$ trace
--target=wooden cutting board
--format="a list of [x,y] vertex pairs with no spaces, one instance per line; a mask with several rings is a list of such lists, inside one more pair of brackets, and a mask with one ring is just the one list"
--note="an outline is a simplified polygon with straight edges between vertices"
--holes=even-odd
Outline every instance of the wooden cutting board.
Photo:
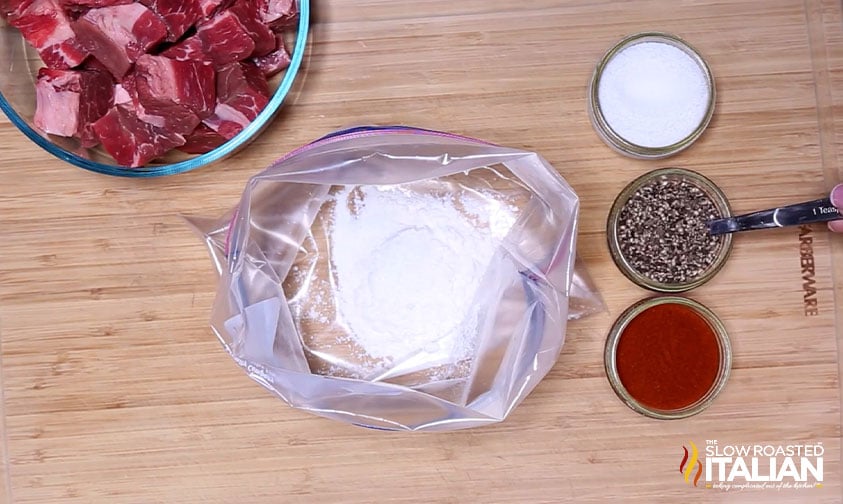
[[[312,37],[302,75],[278,121],[246,151],[217,166],[162,180],[123,180],[91,174],[62,163],[30,144],[9,122],[0,122],[0,343],[2,350],[0,501],[66,503],[491,502],[841,502],[840,342],[843,310],[843,236],[830,236],[820,225],[810,230],[817,315],[806,316],[800,230],[790,229],[737,237],[732,259],[712,282],[690,294],[723,317],[734,347],[734,370],[725,392],[707,412],[683,421],[659,422],[636,415],[614,396],[603,373],[602,350],[609,325],[627,306],[648,294],[629,283],[611,263],[605,242],[605,219],[612,199],[627,182],[650,169],[670,165],[699,170],[723,187],[737,212],[820,197],[843,177],[843,12],[835,0],[564,1],[328,0],[316,2]],[[179,218],[180,213],[215,215],[235,204],[246,180],[276,157],[336,128],[369,123],[412,125],[455,132],[543,153],[582,197],[580,251],[607,303],[607,312],[570,324],[567,343],[557,366],[505,423],[483,429],[436,435],[373,432],[330,422],[289,408],[247,378],[220,347],[207,325],[216,280],[202,246]],[[705,55],[717,79],[717,108],[712,126],[691,149],[666,161],[632,161],[613,153],[591,130],[586,111],[586,85],[597,58],[623,35],[646,30],[670,31],[687,39]],[[822,442],[825,486],[808,490],[749,490],[738,493],[687,485],[679,471],[683,444]]]

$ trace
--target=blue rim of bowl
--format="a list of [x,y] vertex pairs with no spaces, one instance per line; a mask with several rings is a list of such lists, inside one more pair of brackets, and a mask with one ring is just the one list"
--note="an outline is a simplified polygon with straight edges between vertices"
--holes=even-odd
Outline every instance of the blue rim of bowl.
[[309,28],[310,0],[299,0],[299,19],[295,45],[290,64],[279,86],[265,107],[252,122],[237,135],[224,144],[209,152],[180,162],[167,165],[131,168],[99,163],[69,152],[57,146],[34,129],[20,116],[0,92],[0,107],[14,125],[31,140],[55,157],[81,168],[98,173],[115,176],[135,178],[150,178],[184,173],[225,158],[234,153],[255,137],[268,124],[280,107],[290,90],[299,70],[303,59]]

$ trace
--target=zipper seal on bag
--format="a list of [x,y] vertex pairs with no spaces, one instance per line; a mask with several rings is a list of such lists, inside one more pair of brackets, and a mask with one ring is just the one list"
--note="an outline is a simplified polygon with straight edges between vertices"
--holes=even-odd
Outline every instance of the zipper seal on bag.
[[286,154],[271,164],[277,165],[313,148],[344,140],[374,136],[381,134],[414,134],[462,140],[484,145],[496,146],[496,144],[474,138],[461,135],[414,127],[396,125],[394,126],[360,126],[337,131],[324,136],[310,143],[295,149]]

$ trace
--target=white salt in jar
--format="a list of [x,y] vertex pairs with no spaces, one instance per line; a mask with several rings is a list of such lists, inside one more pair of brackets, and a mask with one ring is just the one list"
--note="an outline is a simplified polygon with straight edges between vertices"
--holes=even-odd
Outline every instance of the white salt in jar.
[[715,83],[709,67],[697,51],[678,37],[663,33],[649,32],[632,35],[622,40],[606,53],[597,65],[590,83],[588,94],[589,115],[595,130],[608,145],[622,154],[637,158],[650,159],[664,158],[684,150],[700,137],[712,118],[715,102]]

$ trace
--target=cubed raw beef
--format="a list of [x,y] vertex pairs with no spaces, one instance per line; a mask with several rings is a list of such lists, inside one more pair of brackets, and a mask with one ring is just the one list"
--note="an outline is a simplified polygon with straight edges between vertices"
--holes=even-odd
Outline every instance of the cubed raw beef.
[[129,72],[122,80],[119,84],[115,85],[115,104],[119,104],[130,110],[141,120],[157,127],[165,129],[171,128],[178,133],[189,132],[192,125],[196,125],[199,120],[194,114],[187,112],[183,112],[182,116],[169,117],[147,112],[140,102],[137,83],[137,77],[135,72]]
[[217,100],[225,102],[236,98],[241,95],[257,95],[268,98],[269,94],[269,88],[267,80],[257,66],[248,62],[240,62],[227,65],[219,70],[216,78]]
[[140,98],[146,104],[150,99],[165,100],[186,107],[201,117],[206,117],[211,113],[216,101],[216,73],[210,64],[192,61],[177,61],[161,56],[145,55],[137,61],[136,71],[137,85]]
[[175,41],[182,37],[188,29],[197,23],[202,17],[202,12],[199,4],[199,0],[140,0],[140,2],[159,15],[167,26],[169,34],[166,40]]
[[231,139],[241,132],[255,118],[247,115],[242,111],[227,103],[219,103],[216,108],[214,114],[202,122],[207,126],[218,133],[226,139]]
[[146,164],[150,161],[163,155],[170,150],[185,143],[185,139],[182,135],[154,126],[139,119],[131,109],[121,105],[110,108],[109,112],[93,124],[93,130],[107,152],[121,165],[131,167],[138,167]]
[[[78,138],[85,147],[99,143],[123,166],[141,166],[177,147],[187,153],[205,153],[232,138],[254,121],[270,100],[267,79],[290,65],[290,56],[280,30],[294,21],[298,14],[296,0],[0,0],[0,12],[38,51],[48,67],[38,72],[35,125],[47,133]],[[162,52],[161,42],[172,42],[167,49]]]
[[259,0],[237,0],[229,9],[237,18],[249,34],[255,43],[255,48],[251,54],[253,56],[262,56],[272,52],[276,46],[275,35],[263,21],[260,11]]
[[32,0],[0,0],[0,14],[4,19],[8,17],[13,14],[19,15],[26,7],[34,1]]
[[217,104],[213,114],[202,122],[207,126],[227,139],[233,138],[258,116],[269,101],[269,92],[268,85],[264,76],[260,69],[252,63],[241,62],[228,65],[220,69],[217,75]]
[[226,10],[208,21],[198,25],[196,34],[180,42],[164,51],[161,55],[180,61],[210,61],[218,68],[230,63],[245,59],[254,52],[255,42],[234,14]]
[[85,139],[91,139],[89,125],[105,114],[112,105],[113,99],[111,79],[109,75],[98,71],[50,69],[43,67],[39,70],[36,86],[36,108],[34,119],[35,125],[46,133],[68,137],[76,136]]
[[137,0],[59,0],[69,18],[74,21],[78,19],[79,17],[92,8],[106,7],[109,6],[130,4],[135,2]]
[[277,48],[267,55],[252,58],[252,60],[261,70],[267,78],[272,77],[288,67],[291,61],[290,55],[286,48],[283,34],[276,34]]
[[138,98],[146,114],[157,116],[164,118],[168,130],[187,135],[199,124],[200,120],[209,117],[213,112],[216,103],[215,72],[210,65],[192,61],[178,61],[161,56],[144,55],[137,60],[135,72]]
[[8,20],[11,25],[19,29],[24,38],[37,50],[42,60],[48,67],[60,69],[72,68],[82,63],[88,55],[88,51],[84,47],[70,26],[70,21],[56,0],[35,0],[30,2],[21,3],[9,13]]
[[201,41],[205,51],[217,66],[222,66],[246,58],[252,54],[255,48],[255,42],[234,14],[228,10],[216,16],[208,22],[198,27],[196,35]]
[[198,37],[194,35],[185,39],[162,52],[160,55],[180,61],[188,61],[213,62],[210,56],[205,52],[205,48],[202,42]]
[[199,0],[200,9],[204,18],[209,18],[221,8],[229,4],[230,4],[230,0]]
[[86,9],[103,7],[129,4],[134,2],[136,0],[59,0],[59,2],[63,8],[74,10],[86,10]]
[[111,74],[109,69],[95,58],[93,57],[88,57],[80,67],[80,69],[91,70],[104,73],[106,75],[114,82],[116,81]]
[[91,9],[73,23],[73,28],[82,44],[119,79],[127,73],[133,62],[153,46],[166,38],[168,32],[165,24],[155,13],[138,3]]
[[264,23],[271,26],[276,30],[288,26],[296,21],[298,13],[298,8],[295,0],[260,0],[262,4],[260,11]]
[[202,154],[210,151],[218,147],[228,140],[203,124],[200,124],[191,134],[186,137],[186,144],[177,148],[185,153],[194,154]]

